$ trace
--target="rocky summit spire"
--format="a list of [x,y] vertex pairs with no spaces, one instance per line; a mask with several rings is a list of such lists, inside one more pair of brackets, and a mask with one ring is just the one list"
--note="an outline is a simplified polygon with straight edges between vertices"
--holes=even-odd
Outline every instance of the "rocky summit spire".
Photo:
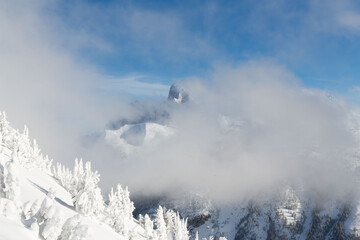
[[189,101],[189,96],[187,92],[183,88],[178,85],[174,83],[174,84],[171,85],[168,97],[168,100],[171,101],[178,103],[184,103]]

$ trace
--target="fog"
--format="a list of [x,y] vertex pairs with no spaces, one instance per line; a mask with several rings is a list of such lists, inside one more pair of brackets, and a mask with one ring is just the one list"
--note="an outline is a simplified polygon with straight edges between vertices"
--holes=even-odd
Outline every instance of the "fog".
[[109,120],[115,118],[122,111],[129,113],[126,101],[120,100],[120,97],[109,94],[102,90],[106,84],[106,76],[102,75],[95,67],[85,63],[75,54],[62,44],[64,39],[60,38],[61,34],[68,35],[56,17],[51,17],[44,13],[44,9],[55,2],[34,1],[0,1],[0,30],[1,34],[0,47],[0,109],[8,114],[11,124],[16,128],[22,129],[25,124],[29,127],[31,138],[36,138],[44,152],[59,161],[71,166],[75,156],[81,156],[83,151],[79,143],[82,135],[95,130],[101,131]]
[[[167,138],[159,143],[147,145],[141,148],[127,159],[116,164],[103,164],[100,168],[108,174],[105,178],[116,179],[131,186],[132,190],[150,194],[166,192],[175,189],[202,193],[214,199],[225,201],[232,201],[262,193],[277,192],[283,185],[302,186],[302,190],[307,193],[314,192],[338,197],[353,191],[354,177],[349,170],[356,159],[355,153],[357,146],[355,129],[358,124],[351,107],[344,101],[319,90],[304,88],[299,80],[283,67],[267,61],[255,61],[241,64],[235,68],[219,68],[210,80],[193,79],[182,83],[189,92],[191,99],[189,103],[172,106],[170,124],[177,132],[175,136]],[[113,176],[111,169],[116,169]],[[102,160],[106,162],[113,160]]]
[[[59,26],[56,18],[51,18],[52,25],[44,24],[49,18],[42,13],[43,1],[31,1],[23,8],[18,8],[16,3],[2,2],[0,6],[0,30],[2,34],[0,42],[0,109],[7,112],[12,126],[22,128],[24,124],[28,125],[31,137],[37,139],[44,152],[69,167],[76,156],[92,162],[101,175],[101,184],[104,193],[118,182],[129,186],[131,191],[152,194],[181,190],[202,193],[211,198],[223,201],[231,201],[263,192],[274,192],[283,184],[302,185],[305,191],[323,192],[335,196],[350,192],[355,180],[349,169],[356,158],[355,154],[358,143],[353,128],[358,127],[352,107],[338,96],[332,96],[318,89],[308,89],[287,69],[272,61],[251,61],[240,63],[233,67],[217,67],[209,78],[186,78],[180,82],[190,94],[190,102],[178,105],[174,104],[167,108],[170,114],[169,125],[177,131],[173,137],[140,148],[131,156],[124,158],[117,151],[100,140],[84,146],[84,136],[95,134],[101,136],[106,125],[111,121],[123,118],[133,118],[141,114],[132,108],[127,99],[103,90],[107,77],[92,65],[83,62],[67,48],[63,47],[59,32],[66,33],[61,27],[54,29],[50,26]],[[152,101],[149,108],[161,103]]]

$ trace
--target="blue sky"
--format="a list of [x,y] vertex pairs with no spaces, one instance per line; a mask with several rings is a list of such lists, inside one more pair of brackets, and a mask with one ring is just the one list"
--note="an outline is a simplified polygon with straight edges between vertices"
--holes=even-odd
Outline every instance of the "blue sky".
[[[194,76],[208,78],[216,67],[225,65],[233,66],[249,60],[268,59],[284,66],[301,79],[305,86],[319,88],[344,95],[353,102],[360,102],[357,88],[360,84],[360,3],[356,1],[250,1],[188,1],[57,1],[46,10],[49,15],[55,15],[60,18],[64,28],[71,33],[61,44],[73,49],[81,60],[95,65],[102,73],[116,78],[140,76],[142,81],[169,85],[174,81]],[[74,38],[79,39],[78,45],[74,45]]]

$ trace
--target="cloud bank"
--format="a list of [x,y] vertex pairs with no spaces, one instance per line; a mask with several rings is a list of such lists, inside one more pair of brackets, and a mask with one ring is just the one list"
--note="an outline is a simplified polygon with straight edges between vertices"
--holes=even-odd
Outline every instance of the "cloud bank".
[[[137,153],[125,159],[119,156],[116,150],[100,142],[84,146],[81,137],[96,131],[101,132],[109,121],[123,117],[131,118],[140,115],[124,99],[106,91],[106,77],[96,68],[83,62],[71,50],[85,43],[108,49],[107,44],[86,34],[68,38],[71,31],[56,18],[49,17],[44,11],[46,4],[42,1],[2,1],[0,5],[0,31],[2,35],[0,42],[0,109],[6,111],[15,127],[21,128],[24,123],[29,126],[31,137],[37,138],[44,151],[56,160],[70,166],[75,157],[81,157],[94,163],[95,169],[99,169],[105,191],[119,182],[130,187],[133,192],[161,193],[175,189],[190,191],[199,191],[212,198],[222,200],[234,200],[263,191],[273,191],[282,184],[302,184],[307,191],[321,191],[337,194],[345,193],[353,186],[353,175],[347,170],[354,158],[353,154],[358,144],[351,129],[358,127],[352,115],[352,109],[343,101],[328,97],[326,93],[312,89],[306,89],[294,75],[283,67],[271,62],[259,61],[243,63],[234,68],[220,68],[214,71],[211,79],[189,79],[183,83],[192,98],[188,104],[177,106],[170,109],[170,125],[176,129],[177,134],[156,145],[150,145],[140,149]],[[138,38],[147,26],[137,13],[133,11],[133,38]],[[164,85],[149,85],[130,80],[131,88],[164,90]],[[149,31],[145,39],[150,42],[157,38],[150,33],[161,35],[167,33],[162,28]],[[163,17],[150,13],[144,16],[153,21],[163,21]],[[182,25],[176,21],[169,24],[182,29]],[[66,42],[71,42],[72,48],[62,46]],[[62,32],[67,35],[66,39],[59,38]],[[155,104],[149,104],[148,109],[152,108]]]
[[358,144],[354,130],[359,127],[358,122],[354,117],[352,108],[345,102],[316,89],[305,89],[294,75],[279,65],[266,61],[245,62],[236,68],[219,69],[214,75],[210,84],[198,79],[193,79],[183,83],[190,93],[191,101],[186,104],[173,106],[170,111],[170,125],[176,129],[177,134],[156,144],[144,146],[126,160],[101,159],[101,164],[96,164],[107,176],[103,176],[104,184],[115,179],[130,186],[133,191],[146,192],[150,194],[161,193],[178,189],[193,192],[201,192],[211,198],[224,201],[232,201],[264,192],[275,192],[283,185],[302,186],[305,192],[314,192],[336,196],[350,192],[353,185],[354,177],[350,171]]
[[121,97],[109,94],[101,88],[107,85],[107,77],[102,74],[94,67],[80,61],[72,51],[62,46],[63,39],[57,38],[63,30],[61,27],[53,29],[52,27],[62,25],[55,16],[51,18],[45,10],[52,4],[41,1],[1,1],[0,6],[0,30],[1,34],[0,47],[0,109],[7,112],[11,122],[16,128],[22,129],[25,123],[29,127],[31,136],[37,139],[44,152],[59,161],[71,165],[76,154],[81,156],[83,151],[79,142],[80,136],[91,131],[102,129],[110,119],[117,117],[120,112],[129,112],[127,104]]

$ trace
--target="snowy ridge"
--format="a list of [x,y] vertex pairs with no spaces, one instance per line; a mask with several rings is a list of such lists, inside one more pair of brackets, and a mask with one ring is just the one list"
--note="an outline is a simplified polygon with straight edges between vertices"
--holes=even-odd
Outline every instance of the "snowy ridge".
[[147,122],[147,123],[130,124],[126,124],[118,129],[116,130],[111,130],[109,129],[105,130],[105,141],[109,144],[115,147],[127,156],[134,152],[137,148],[137,147],[161,140],[162,139],[169,137],[175,134],[175,130],[168,126],[163,125],[156,123]]

